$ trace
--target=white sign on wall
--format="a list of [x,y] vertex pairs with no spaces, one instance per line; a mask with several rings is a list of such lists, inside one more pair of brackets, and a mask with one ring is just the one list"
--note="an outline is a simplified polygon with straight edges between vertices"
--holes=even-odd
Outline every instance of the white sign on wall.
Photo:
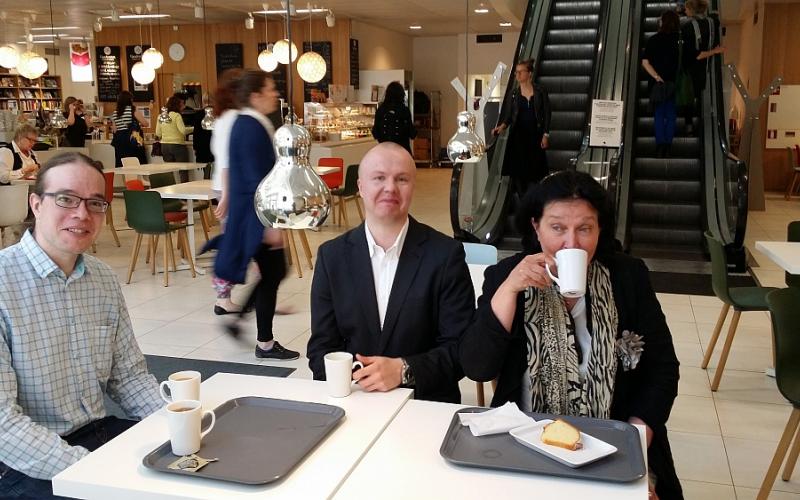
[[792,147],[800,142],[800,85],[781,85],[774,95],[769,95],[767,121],[766,148],[777,148]]
[[623,106],[623,101],[609,100],[599,100],[595,99],[592,103],[590,134],[590,146],[597,147],[619,147],[621,142]]

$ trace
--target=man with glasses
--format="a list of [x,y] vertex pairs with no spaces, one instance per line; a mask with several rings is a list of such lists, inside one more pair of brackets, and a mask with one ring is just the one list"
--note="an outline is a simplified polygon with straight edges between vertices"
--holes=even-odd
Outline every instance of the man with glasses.
[[0,148],[0,185],[8,185],[10,181],[33,175],[38,171],[39,165],[33,150],[38,138],[38,132],[36,128],[30,125],[24,124],[17,128],[15,132],[14,137],[10,145]]
[[84,254],[99,233],[109,201],[104,199],[105,183],[102,169],[89,158],[76,152],[53,157],[40,171],[29,202],[36,221],[33,230],[25,233],[20,243],[0,251],[0,495],[4,498],[52,498],[51,478],[136,422],[107,416],[104,404],[104,394],[119,404],[129,418],[141,419],[163,406],[155,378],[147,372],[145,360],[135,340],[123,295],[114,270],[93,257]]

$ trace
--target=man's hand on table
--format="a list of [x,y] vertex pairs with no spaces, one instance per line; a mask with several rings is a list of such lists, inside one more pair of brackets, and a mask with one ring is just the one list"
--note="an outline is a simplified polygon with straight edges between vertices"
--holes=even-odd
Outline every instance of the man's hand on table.
[[366,392],[379,391],[383,392],[391,390],[401,385],[402,375],[402,360],[399,358],[392,358],[380,356],[364,356],[356,353],[356,359],[364,364],[364,368],[358,370],[353,374],[353,378]]

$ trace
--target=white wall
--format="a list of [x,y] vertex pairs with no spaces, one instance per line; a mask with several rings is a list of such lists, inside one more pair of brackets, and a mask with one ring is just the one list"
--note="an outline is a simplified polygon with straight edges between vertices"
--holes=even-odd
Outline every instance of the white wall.
[[351,38],[359,40],[359,70],[412,69],[412,40],[409,36],[354,20],[351,23]]
[[[56,56],[48,55],[44,55],[44,49],[39,46],[34,50],[43,55],[48,61],[48,70],[51,75],[61,76],[62,88],[62,100],[70,95],[83,100],[87,105],[95,101],[97,94],[97,88],[94,81],[77,83],[71,81],[70,60],[69,46],[66,45],[59,47],[60,55]],[[92,74],[96,77],[95,50],[94,45],[90,44],[89,49],[92,62]]]

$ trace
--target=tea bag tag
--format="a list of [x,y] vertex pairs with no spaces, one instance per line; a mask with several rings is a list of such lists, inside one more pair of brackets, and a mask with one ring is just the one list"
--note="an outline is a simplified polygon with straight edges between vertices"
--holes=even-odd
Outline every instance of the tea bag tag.
[[206,459],[194,454],[181,457],[168,465],[168,469],[195,472],[201,469],[209,463],[218,461],[218,458]]

